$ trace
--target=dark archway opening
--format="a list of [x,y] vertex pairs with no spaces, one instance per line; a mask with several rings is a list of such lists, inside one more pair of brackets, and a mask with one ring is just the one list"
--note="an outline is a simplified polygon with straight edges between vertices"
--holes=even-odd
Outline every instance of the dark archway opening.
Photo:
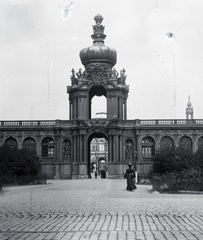
[[103,133],[94,133],[89,137],[88,142],[88,177],[91,178],[105,178],[103,177],[104,175],[106,179],[106,177],[108,173],[108,141],[107,136]]
[[[92,104],[92,100],[95,96],[99,97],[104,96],[106,99],[107,95],[106,90],[103,86],[94,86],[90,89],[89,94],[89,119],[93,118],[94,117],[93,114]],[[96,112],[101,112],[101,109],[104,109],[100,107],[98,103],[98,111]],[[107,102],[106,104],[105,102],[106,106],[103,106],[106,110],[107,106]]]

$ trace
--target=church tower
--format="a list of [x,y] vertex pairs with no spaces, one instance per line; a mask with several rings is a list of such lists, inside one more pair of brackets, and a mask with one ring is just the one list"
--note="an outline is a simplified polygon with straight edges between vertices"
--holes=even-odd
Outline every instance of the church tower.
[[193,119],[193,109],[192,105],[190,101],[190,96],[188,96],[188,101],[186,109],[186,119]]
[[103,96],[106,98],[107,106],[106,105],[107,113],[107,119],[120,119],[124,120],[127,119],[127,99],[129,88],[125,83],[126,79],[125,69],[121,70],[120,74],[113,68],[117,61],[117,53],[115,49],[108,47],[104,45],[104,39],[107,37],[104,33],[104,26],[100,23],[102,23],[103,17],[99,14],[94,17],[96,23],[93,27],[93,33],[91,36],[93,40],[93,45],[89,47],[85,48],[80,51],[80,57],[81,61],[85,68],[83,72],[81,68],[77,73],[72,68],[71,82],[71,86],[67,86],[67,91],[69,95],[70,106],[69,107],[69,119],[72,120],[80,119],[81,120],[87,120],[92,118],[92,113],[91,106],[92,100],[94,96]]

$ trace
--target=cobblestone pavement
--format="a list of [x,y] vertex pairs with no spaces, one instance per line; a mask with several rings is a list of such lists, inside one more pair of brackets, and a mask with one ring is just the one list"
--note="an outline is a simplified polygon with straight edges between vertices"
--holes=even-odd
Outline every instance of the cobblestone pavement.
[[0,192],[0,240],[61,240],[80,240],[87,239],[94,240],[117,239],[121,240],[130,239],[139,240],[152,239],[163,240],[161,239],[178,240],[199,240],[203,239],[203,194],[167,194],[151,193],[152,186],[148,185],[138,185],[138,190],[131,192],[125,190],[126,184],[125,180],[93,179],[87,180],[56,180],[48,181],[47,185],[4,187],[2,192]]

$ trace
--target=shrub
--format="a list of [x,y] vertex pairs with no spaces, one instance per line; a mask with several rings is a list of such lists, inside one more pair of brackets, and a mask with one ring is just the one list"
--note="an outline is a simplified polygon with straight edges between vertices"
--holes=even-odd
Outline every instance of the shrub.
[[157,152],[154,159],[153,169],[154,175],[160,175],[162,180],[166,182],[170,188],[175,187],[180,190],[203,190],[203,151],[200,150],[193,154],[192,152],[179,148],[169,148],[162,151]]
[[31,175],[37,175],[40,165],[39,161],[36,155],[36,152],[31,151],[27,149],[26,149],[8,148],[10,147],[4,145],[4,146],[0,147],[0,171],[2,178],[3,183],[6,179],[13,179],[14,182],[15,177]]

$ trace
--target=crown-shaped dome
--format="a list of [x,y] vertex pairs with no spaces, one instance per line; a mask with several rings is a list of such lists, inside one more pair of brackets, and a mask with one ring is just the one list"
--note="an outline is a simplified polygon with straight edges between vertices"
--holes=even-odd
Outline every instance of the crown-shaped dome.
[[80,58],[83,65],[86,66],[92,63],[98,62],[99,63],[104,63],[111,67],[112,67],[116,64],[117,58],[117,54],[115,49],[111,48],[108,47],[104,45],[104,40],[106,36],[104,33],[104,27],[101,23],[103,19],[103,17],[99,14],[94,17],[94,19],[96,23],[97,24],[93,26],[93,33],[91,36],[93,40],[93,45],[89,47],[85,48],[80,51]]

